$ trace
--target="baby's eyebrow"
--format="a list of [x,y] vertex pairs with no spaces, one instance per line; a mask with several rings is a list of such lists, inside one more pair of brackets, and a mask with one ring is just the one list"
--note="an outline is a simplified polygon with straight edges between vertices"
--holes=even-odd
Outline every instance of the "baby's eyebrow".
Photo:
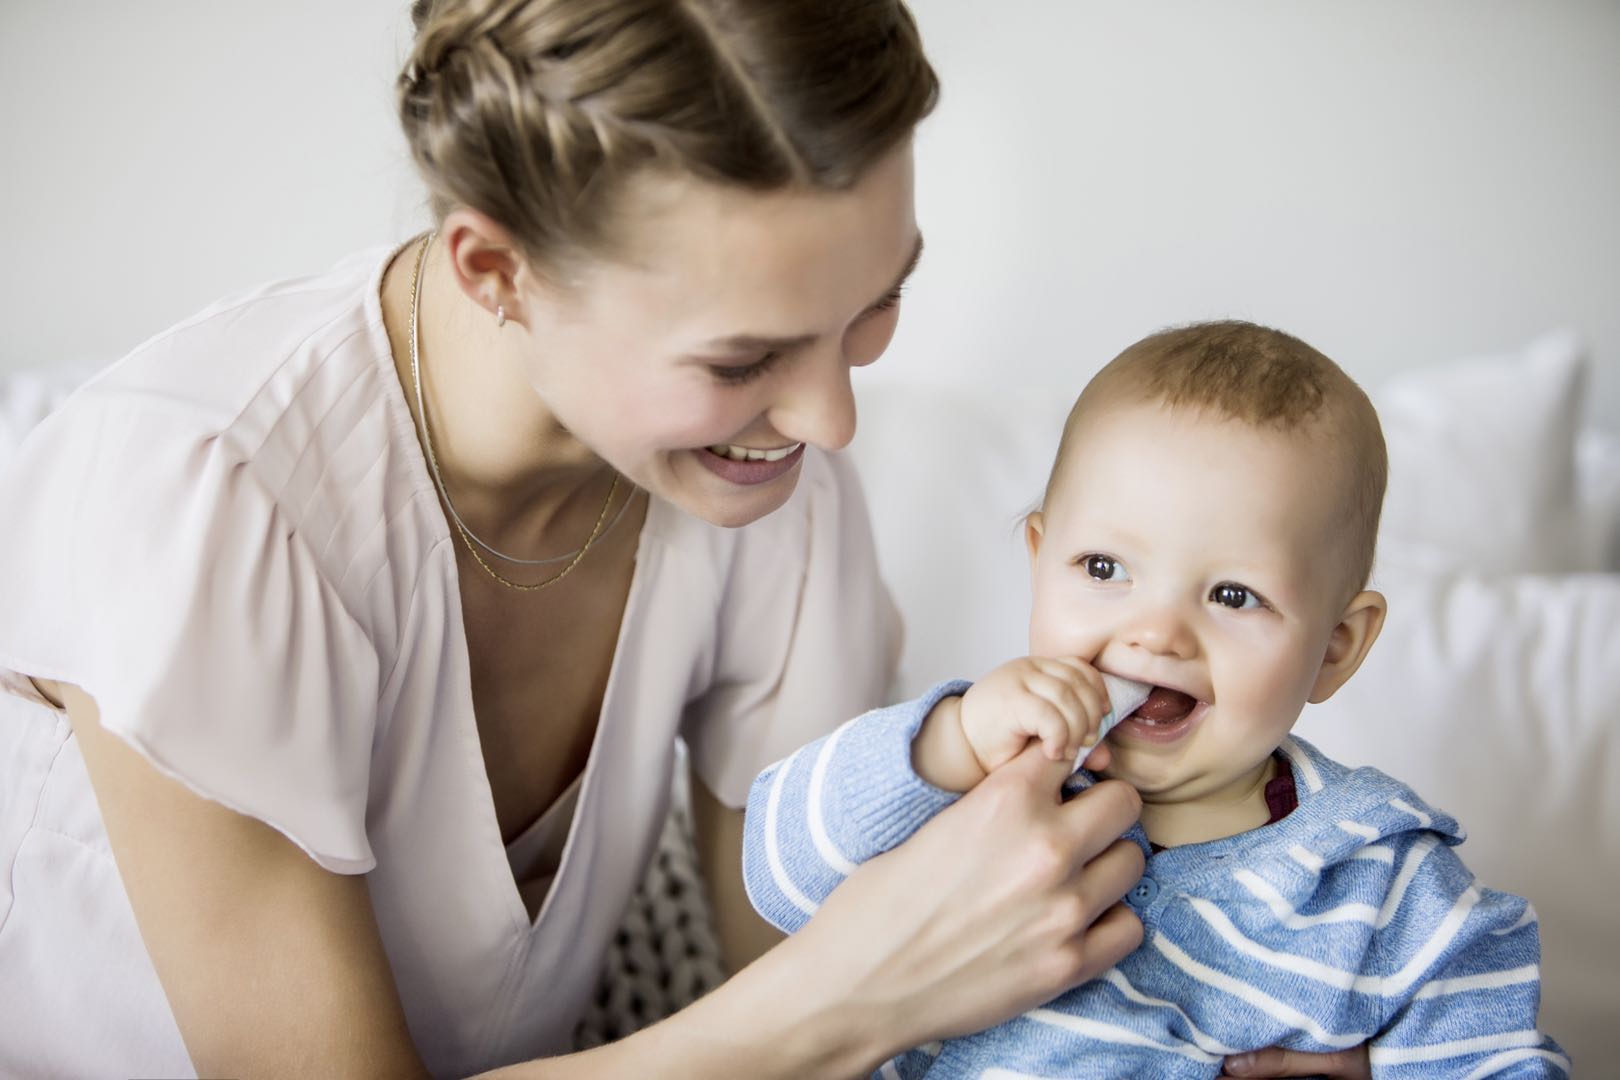
[[[775,336],[744,333],[713,340],[701,347],[706,350],[718,350],[742,353],[767,352],[783,352],[807,345],[816,340],[817,334],[807,334],[784,336]],[[870,305],[868,310],[882,303],[885,299],[901,289],[915,271],[920,261],[924,248],[924,237],[919,232],[915,245],[903,268],[891,286]]]

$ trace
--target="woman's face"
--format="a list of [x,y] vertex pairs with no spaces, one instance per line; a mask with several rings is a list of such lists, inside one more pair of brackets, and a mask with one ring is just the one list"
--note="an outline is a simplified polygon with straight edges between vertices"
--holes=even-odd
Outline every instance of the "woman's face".
[[908,143],[877,162],[853,188],[837,192],[794,190],[754,193],[688,178],[648,177],[626,192],[623,253],[591,263],[562,291],[530,279],[524,294],[526,377],[561,426],[636,484],[717,525],[742,526],[782,506],[797,483],[803,444],[834,450],[849,443],[857,421],[850,369],[871,363],[885,351],[897,325],[899,290],[922,248],[914,212],[912,154]]

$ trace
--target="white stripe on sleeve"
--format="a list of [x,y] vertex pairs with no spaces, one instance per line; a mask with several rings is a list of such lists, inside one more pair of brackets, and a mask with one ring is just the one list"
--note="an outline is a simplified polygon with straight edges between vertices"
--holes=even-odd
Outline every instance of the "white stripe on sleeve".
[[807,815],[809,831],[815,848],[827,865],[846,878],[855,872],[856,866],[834,844],[826,829],[822,795],[830,760],[840,739],[852,721],[848,721],[834,731],[825,741],[815,761],[809,783]]
[[778,835],[778,812],[785,781],[800,753],[795,753],[779,769],[774,780],[768,797],[765,828],[765,844],[767,860],[774,882],[787,900],[807,915],[813,916],[818,907],[797,888],[789,878],[781,856]]

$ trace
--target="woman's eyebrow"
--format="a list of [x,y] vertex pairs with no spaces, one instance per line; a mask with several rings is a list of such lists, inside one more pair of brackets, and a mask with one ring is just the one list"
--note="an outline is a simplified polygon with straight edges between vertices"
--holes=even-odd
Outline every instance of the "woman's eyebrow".
[[[707,343],[704,349],[743,352],[785,351],[806,345],[816,340],[817,335],[811,334],[777,337],[744,333],[716,339]],[[871,306],[876,306],[902,288],[918,266],[924,249],[924,238],[919,232],[915,245],[903,268],[893,283]]]

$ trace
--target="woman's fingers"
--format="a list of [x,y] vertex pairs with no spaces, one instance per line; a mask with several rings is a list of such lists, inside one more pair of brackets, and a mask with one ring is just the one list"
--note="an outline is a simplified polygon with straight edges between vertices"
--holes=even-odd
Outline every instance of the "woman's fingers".
[[1368,1054],[1365,1045],[1348,1050],[1325,1054],[1317,1054],[1286,1050],[1275,1047],[1234,1056],[1225,1060],[1223,1077],[1265,1078],[1287,1078],[1321,1076],[1336,1080],[1370,1080],[1371,1074]]
[[[1107,848],[1138,820],[1141,812],[1141,798],[1134,788],[1120,780],[1104,780],[1081,792],[1059,808],[1059,819],[1075,841],[1080,862],[1089,862]],[[1131,886],[1141,874],[1140,849],[1136,847],[1138,863],[1135,876],[1120,890]]]
[[[996,787],[1006,785],[1026,790],[1035,795],[1048,797],[1054,807],[1060,802],[1061,786],[1073,770],[1073,761],[1049,758],[1039,743],[1026,745],[1018,754],[991,773],[981,784]],[[1110,841],[1120,835],[1128,827],[1128,823],[1106,839]]]
[[1138,916],[1124,904],[1115,904],[1093,923],[1084,936],[1083,963],[1072,984],[1077,985],[1097,977],[1116,965],[1142,944],[1144,929]]
[[1079,883],[1079,895],[1090,913],[1098,914],[1118,903],[1142,878],[1145,862],[1140,846],[1131,840],[1116,839],[1106,850],[1086,864]]

